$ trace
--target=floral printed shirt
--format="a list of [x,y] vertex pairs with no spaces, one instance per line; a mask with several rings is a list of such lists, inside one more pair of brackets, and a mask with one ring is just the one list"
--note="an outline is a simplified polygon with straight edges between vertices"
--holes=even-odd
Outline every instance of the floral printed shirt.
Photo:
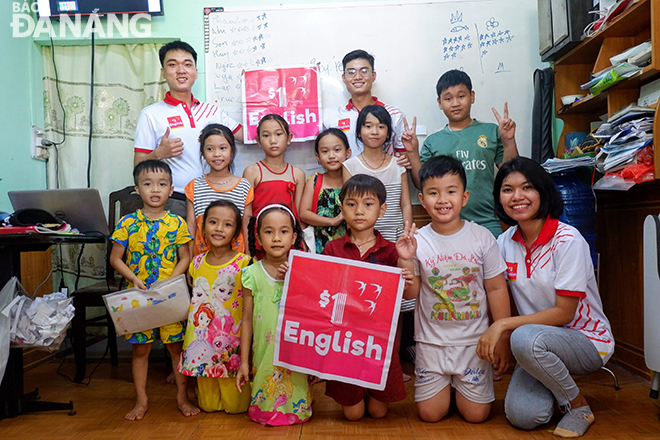
[[[186,223],[183,218],[167,211],[161,218],[154,220],[147,217],[139,209],[134,213],[124,216],[119,221],[115,231],[110,239],[126,248],[124,261],[137,277],[142,280],[147,288],[156,281],[170,277],[178,261],[178,248],[192,240]],[[133,287],[132,283],[127,281],[126,288]]]

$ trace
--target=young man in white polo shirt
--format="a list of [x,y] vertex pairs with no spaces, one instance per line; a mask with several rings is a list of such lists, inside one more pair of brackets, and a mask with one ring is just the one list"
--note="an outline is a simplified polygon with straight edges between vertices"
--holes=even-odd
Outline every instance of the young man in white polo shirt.
[[[410,169],[411,165],[407,155],[398,152],[406,152],[401,139],[405,131],[404,114],[397,108],[383,103],[376,97],[371,95],[373,83],[376,79],[376,72],[374,68],[374,56],[365,51],[360,49],[349,52],[342,60],[343,70],[342,79],[351,97],[346,105],[334,108],[325,108],[323,115],[323,128],[338,128],[346,133],[353,156],[358,156],[363,150],[363,144],[356,141],[356,123],[360,112],[366,105],[379,105],[384,107],[390,115],[392,120],[392,139],[388,148],[388,153],[396,155],[398,165]],[[401,306],[402,326],[401,351],[403,359],[414,362],[413,318],[412,313],[415,307],[415,300],[403,300]],[[409,380],[410,376],[404,375],[405,380]]]
[[342,61],[344,71],[342,79],[351,97],[345,106],[324,109],[323,121],[324,129],[334,127],[338,128],[345,132],[348,138],[353,156],[360,154],[363,150],[363,146],[356,141],[355,126],[360,110],[367,105],[380,105],[386,108],[392,119],[393,136],[389,149],[390,155],[395,151],[405,151],[401,141],[401,137],[405,130],[403,121],[404,115],[398,108],[380,102],[377,97],[372,96],[372,86],[376,78],[376,72],[374,68],[374,57],[370,54],[363,50],[355,50],[345,55]]
[[[168,163],[172,171],[172,181],[175,192],[183,195],[185,186],[193,179],[204,174],[203,164],[200,158],[198,138],[201,130],[210,123],[220,123],[230,128],[238,141],[243,142],[243,130],[242,125],[232,119],[223,111],[215,105],[199,101],[193,95],[191,90],[199,73],[196,68],[197,54],[189,44],[179,41],[173,41],[163,46],[159,51],[162,75],[170,89],[163,101],[150,105],[142,110],[137,125],[134,148],[134,165],[146,159],[162,160]],[[180,197],[181,203],[174,203],[169,209],[178,215],[185,217],[186,213],[185,197]]]

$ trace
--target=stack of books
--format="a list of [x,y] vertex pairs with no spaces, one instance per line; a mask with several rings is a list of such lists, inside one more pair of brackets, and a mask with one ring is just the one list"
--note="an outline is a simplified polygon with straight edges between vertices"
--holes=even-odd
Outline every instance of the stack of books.
[[640,107],[632,104],[611,116],[606,123],[601,126],[595,134],[604,144],[596,157],[597,168],[602,172],[615,172],[632,163],[636,163],[636,158],[641,149],[653,142],[653,131],[654,109],[647,107]]

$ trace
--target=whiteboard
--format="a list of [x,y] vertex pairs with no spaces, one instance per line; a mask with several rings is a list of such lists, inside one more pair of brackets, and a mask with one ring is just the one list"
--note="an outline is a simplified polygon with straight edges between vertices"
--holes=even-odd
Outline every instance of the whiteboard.
[[[205,14],[205,56],[207,101],[216,103],[238,121],[242,121],[241,72],[248,69],[316,64],[321,68],[322,107],[345,105],[350,97],[341,80],[343,55],[355,49],[363,49],[375,56],[376,80],[372,91],[381,101],[401,109],[410,121],[416,115],[421,134],[432,133],[446,126],[447,120],[437,104],[435,86],[441,74],[455,68],[464,70],[470,75],[476,95],[471,116],[483,121],[495,122],[491,107],[502,113],[504,102],[509,102],[510,115],[517,123],[516,138],[521,155],[530,156],[531,122],[533,95],[533,71],[547,66],[539,57],[537,0],[493,0],[489,1],[448,1],[393,3],[345,3],[237,8],[217,8],[223,11]],[[313,152],[313,143],[290,145],[286,154],[287,161],[301,167],[308,175],[318,168]],[[237,173],[264,157],[257,145],[240,146],[236,161]]]

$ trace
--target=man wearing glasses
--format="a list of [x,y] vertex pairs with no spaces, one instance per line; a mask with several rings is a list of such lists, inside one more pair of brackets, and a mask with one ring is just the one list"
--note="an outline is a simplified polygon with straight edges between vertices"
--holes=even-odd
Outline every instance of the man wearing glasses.
[[[375,104],[383,106],[388,112],[392,119],[392,139],[387,151],[397,157],[397,164],[409,170],[411,165],[407,155],[398,152],[406,151],[400,138],[405,131],[404,114],[397,108],[380,102],[372,93],[372,85],[376,78],[376,73],[374,69],[374,57],[370,54],[363,50],[355,50],[345,55],[342,61],[344,72],[341,77],[351,97],[347,105],[336,108],[324,108],[323,124],[325,129],[333,127],[339,128],[346,133],[353,157],[363,152],[363,145],[356,142],[356,124],[360,110],[366,106]],[[400,353],[403,358],[414,363],[414,351],[415,343],[413,338],[414,326],[412,312],[415,306],[415,300],[403,300],[401,306],[403,336],[402,336]],[[404,380],[411,379],[404,374]]]
[[355,126],[360,110],[367,105],[380,105],[386,108],[392,118],[393,137],[389,147],[390,155],[395,151],[405,151],[401,141],[401,136],[404,131],[403,114],[398,108],[384,104],[372,95],[372,85],[376,78],[376,72],[374,68],[374,57],[370,54],[363,50],[354,50],[344,56],[342,62],[344,70],[342,78],[347,90],[351,96],[347,105],[336,108],[330,108],[324,109],[323,124],[325,128],[337,127],[346,133],[353,155],[361,154],[364,147],[356,142]]

